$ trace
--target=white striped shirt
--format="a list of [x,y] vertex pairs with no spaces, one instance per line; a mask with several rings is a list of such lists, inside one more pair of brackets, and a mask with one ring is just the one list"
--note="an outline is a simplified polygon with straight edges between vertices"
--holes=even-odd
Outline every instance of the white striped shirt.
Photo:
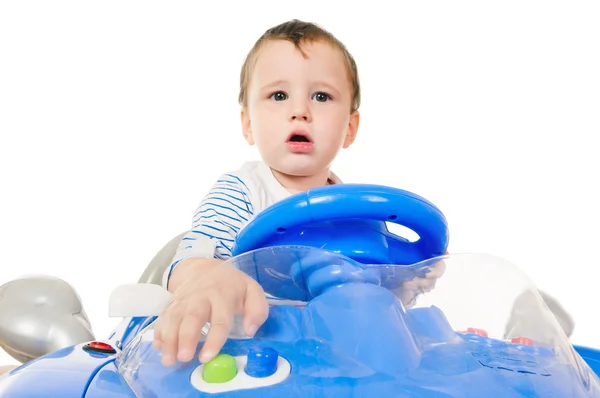
[[[254,161],[243,164],[241,168],[232,172],[223,174],[216,182],[197,208],[193,218],[191,230],[184,236],[178,247],[171,265],[166,271],[163,277],[163,286],[166,287],[171,273],[178,263],[187,258],[213,258],[225,260],[231,257],[231,251],[238,233],[243,228],[257,215],[271,205],[291,195],[276,179],[268,165],[261,161]],[[334,173],[330,173],[330,178],[333,183],[342,183]]]

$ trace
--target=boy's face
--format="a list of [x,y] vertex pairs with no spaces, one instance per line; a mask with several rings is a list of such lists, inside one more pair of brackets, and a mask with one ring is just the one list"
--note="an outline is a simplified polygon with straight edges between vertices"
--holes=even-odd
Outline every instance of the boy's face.
[[304,43],[303,50],[306,54],[306,59],[291,42],[283,40],[273,40],[264,44],[259,53],[247,91],[248,107],[242,110],[242,123],[244,136],[250,145],[256,144],[263,160],[272,168],[283,174],[293,176],[313,176],[327,171],[340,149],[349,147],[355,139],[359,122],[359,112],[350,113],[352,101],[352,89],[342,53],[327,42]]

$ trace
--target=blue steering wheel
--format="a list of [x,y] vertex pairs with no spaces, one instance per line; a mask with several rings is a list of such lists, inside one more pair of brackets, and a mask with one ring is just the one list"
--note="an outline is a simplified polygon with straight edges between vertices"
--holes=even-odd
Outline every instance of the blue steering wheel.
[[[293,245],[317,247],[338,253],[364,264],[389,264],[408,265],[445,254],[448,243],[448,228],[446,219],[440,210],[426,199],[407,191],[384,186],[365,184],[341,184],[332,186],[320,187],[298,194],[293,195],[267,208],[240,231],[232,250],[233,256],[267,247]],[[414,231],[420,238],[415,242],[389,232],[386,222],[399,224]]]

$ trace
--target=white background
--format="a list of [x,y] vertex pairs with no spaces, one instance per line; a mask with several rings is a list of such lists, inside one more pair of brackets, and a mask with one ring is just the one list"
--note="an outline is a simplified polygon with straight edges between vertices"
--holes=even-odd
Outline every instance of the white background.
[[[598,2],[461,1],[399,2],[394,12],[382,0],[365,2],[283,1],[223,2],[217,5],[202,2],[110,1],[3,1],[0,7],[0,284],[29,273],[52,274],[70,282],[81,296],[97,336],[106,337],[118,320],[107,318],[108,295],[115,286],[136,281],[153,255],[170,239],[187,228],[197,204],[218,175],[258,155],[242,141],[237,100],[239,69],[247,52],[264,30],[293,17],[317,22],[337,35],[348,47],[359,64],[363,95],[361,127],[355,145],[342,153],[334,169],[346,182],[366,182],[394,186],[415,192],[434,202],[447,215],[451,233],[450,251],[488,253],[504,257],[525,271],[541,288],[558,298],[577,321],[572,342],[600,348],[600,331],[597,314],[600,225],[598,178],[600,167],[597,138],[600,128],[600,17]],[[14,361],[0,352],[1,364]],[[495,280],[473,280],[466,283],[485,284]],[[227,146],[225,155],[215,150]]]

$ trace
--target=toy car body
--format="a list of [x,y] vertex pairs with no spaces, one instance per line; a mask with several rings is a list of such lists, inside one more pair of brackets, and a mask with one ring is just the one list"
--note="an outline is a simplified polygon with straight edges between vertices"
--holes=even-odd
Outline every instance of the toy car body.
[[[572,346],[562,328],[530,280],[507,261],[488,255],[444,255],[448,242],[445,218],[433,205],[413,194],[385,187],[344,185],[319,189],[296,195],[259,215],[240,235],[231,262],[261,283],[266,292],[273,295],[268,319],[252,339],[234,330],[217,359],[202,365],[197,359],[170,367],[162,366],[159,351],[152,349],[153,323],[160,310],[125,317],[106,340],[71,345],[30,361],[0,378],[0,397],[126,398],[219,396],[228,397],[461,397],[484,396],[519,397],[600,397],[600,352],[591,348]],[[423,278],[442,263],[446,270],[430,292],[415,291],[411,300],[405,300],[415,278]],[[389,220],[414,230],[421,238],[414,243],[390,233],[385,224]],[[149,296],[138,299],[147,303],[157,299],[156,292],[147,288]],[[528,297],[526,310],[515,304]]]

